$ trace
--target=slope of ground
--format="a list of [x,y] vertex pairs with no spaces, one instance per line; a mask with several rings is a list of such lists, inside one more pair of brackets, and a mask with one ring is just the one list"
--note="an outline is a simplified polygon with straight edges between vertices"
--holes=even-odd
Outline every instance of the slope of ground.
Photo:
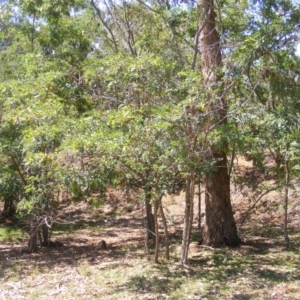
[[[153,244],[145,245],[143,223],[144,213],[142,204],[137,200],[128,204],[116,191],[105,204],[98,208],[92,207],[85,203],[74,205],[68,202],[60,203],[61,211],[69,222],[64,225],[56,224],[53,229],[51,240],[58,240],[65,246],[50,248],[40,248],[40,252],[28,255],[24,251],[27,237],[6,224],[0,227],[1,244],[0,249],[0,299],[48,299],[56,296],[62,299],[299,299],[300,289],[299,211],[297,197],[291,199],[289,218],[291,245],[286,249],[284,242],[282,225],[283,212],[280,206],[281,196],[279,192],[272,190],[275,182],[273,178],[255,171],[251,165],[244,162],[233,177],[232,196],[236,220],[243,243],[239,248],[228,248],[214,249],[197,245],[200,237],[197,227],[199,221],[195,217],[193,240],[190,248],[189,265],[183,268],[179,263],[181,226],[184,206],[184,193],[163,199],[171,238],[171,258],[168,262],[163,257],[164,247],[162,238],[160,264],[153,264]],[[101,240],[106,240],[107,249],[102,249],[98,245]],[[195,198],[195,209],[198,204],[198,193]],[[202,213],[205,208],[202,200]]]

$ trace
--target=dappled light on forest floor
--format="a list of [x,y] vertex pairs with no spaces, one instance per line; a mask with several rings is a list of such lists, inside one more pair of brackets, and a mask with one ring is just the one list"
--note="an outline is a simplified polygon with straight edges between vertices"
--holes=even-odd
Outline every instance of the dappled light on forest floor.
[[121,0],[23,1],[0,1],[0,293],[0,299],[130,299],[144,300],[159,299],[198,300],[221,299],[300,299],[300,204],[299,200],[300,188],[300,58],[294,53],[299,43],[300,21],[299,0],[245,1],[181,0],[163,1]]
[[[227,247],[215,249],[198,245],[199,235],[195,229],[190,250],[188,265],[184,266],[179,264],[181,230],[175,222],[171,227],[171,261],[164,260],[162,250],[159,264],[153,264],[153,244],[148,244],[150,255],[146,255],[144,236],[141,218],[142,212],[138,210],[120,215],[99,214],[97,210],[82,210],[81,214],[77,207],[73,214],[78,221],[75,226],[56,226],[50,240],[62,242],[63,246],[47,248],[41,246],[38,253],[26,254],[23,250],[27,240],[2,243],[0,249],[1,264],[0,279],[0,299],[45,299],[55,295],[67,299],[263,299],[297,299],[300,292],[300,272],[298,266],[300,260],[299,233],[291,231],[291,244],[287,250],[284,244],[281,231],[268,226],[246,227],[240,233],[244,240],[240,247],[231,249]],[[98,244],[103,239],[107,244],[107,249],[99,249]],[[178,213],[179,205],[176,211],[172,211],[173,215]]]
[[[135,201],[125,201],[121,198],[118,203],[115,197],[113,202],[108,201],[100,207],[94,207],[84,202],[73,204],[69,201],[59,202],[60,219],[64,222],[53,225],[50,239],[52,247],[40,247],[37,253],[27,254],[25,250],[28,238],[20,228],[23,224],[2,223],[0,227],[0,257],[1,261],[0,280],[0,299],[47,299],[53,296],[58,296],[64,299],[200,299],[299,299],[300,289],[300,273],[298,265],[300,260],[299,213],[296,197],[291,200],[292,210],[289,221],[289,233],[291,241],[288,247],[284,243],[282,223],[282,212],[274,204],[280,196],[279,192],[271,191],[263,195],[264,191],[257,192],[256,182],[245,176],[242,184],[232,190],[233,206],[242,244],[235,248],[213,248],[200,245],[201,233],[197,228],[198,218],[194,219],[188,264],[183,266],[179,263],[182,233],[182,218],[184,207],[184,192],[163,198],[170,237],[170,262],[163,257],[165,248],[161,223],[159,223],[161,237],[159,263],[154,265],[154,243],[147,243],[148,253],[145,247],[144,212],[142,203]],[[247,163],[241,167],[240,177],[247,173]],[[274,178],[266,178],[263,185],[271,185]],[[205,207],[202,201],[202,223],[205,218]],[[105,241],[106,248],[101,246],[101,241]],[[197,208],[198,193],[194,203]]]

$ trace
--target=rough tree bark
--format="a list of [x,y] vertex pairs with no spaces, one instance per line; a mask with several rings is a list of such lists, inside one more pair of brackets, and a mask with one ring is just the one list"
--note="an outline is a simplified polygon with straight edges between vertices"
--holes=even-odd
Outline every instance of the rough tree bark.
[[4,207],[2,213],[3,216],[6,217],[13,217],[13,216],[16,212],[16,207],[12,198],[5,198],[4,203]]
[[145,200],[146,218],[146,227],[147,233],[146,235],[148,240],[151,239],[154,241],[155,239],[155,228],[154,217],[152,212],[151,197],[151,188],[145,188],[144,190],[145,196]]
[[[225,245],[232,246],[236,246],[240,244],[240,240],[238,236],[230,199],[230,177],[228,173],[226,151],[227,145],[224,143],[223,147],[219,147],[218,150],[212,147],[206,151],[212,158],[216,159],[215,169],[210,176],[207,176],[205,180],[205,195],[206,215],[203,236],[203,244],[217,247]],[[214,91],[214,86],[222,80],[222,75],[218,74],[218,69],[222,63],[222,59],[220,47],[220,39],[216,29],[216,17],[213,0],[197,0],[202,12],[199,28],[201,28],[199,43],[201,54],[201,63],[202,67],[203,83],[207,91],[206,95],[210,119],[207,123],[207,127],[211,127],[212,123],[219,127],[226,123],[227,119],[227,105],[225,97],[221,90],[219,93]],[[211,131],[211,128],[206,129]]]
[[31,253],[36,252],[38,251],[38,247],[37,243],[38,237],[38,224],[36,219],[32,214],[30,221],[30,238],[28,242],[28,244],[27,253]]

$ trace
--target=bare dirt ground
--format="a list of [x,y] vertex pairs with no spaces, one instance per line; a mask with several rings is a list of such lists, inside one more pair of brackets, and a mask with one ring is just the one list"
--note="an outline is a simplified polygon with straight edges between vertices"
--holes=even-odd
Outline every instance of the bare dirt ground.
[[[40,247],[39,253],[27,254],[23,251],[28,237],[24,234],[22,239],[2,242],[0,246],[0,299],[48,299],[56,296],[62,299],[300,299],[300,273],[299,269],[300,253],[299,249],[300,219],[300,208],[296,193],[292,195],[289,212],[289,223],[291,244],[289,248],[284,246],[283,227],[282,195],[274,189],[275,179],[254,169],[251,162],[244,161],[237,168],[232,180],[232,200],[237,225],[243,244],[238,248],[231,249],[226,247],[217,249],[198,246],[200,238],[197,216],[195,217],[193,239],[190,249],[190,258],[188,267],[182,267],[179,263],[181,227],[184,207],[184,193],[173,197],[169,196],[163,200],[171,238],[171,261],[164,260],[164,247],[162,238],[160,264],[153,264],[153,244],[145,245],[143,225],[144,212],[142,202],[137,198],[128,202],[120,191],[112,191],[104,204],[97,208],[85,203],[73,204],[67,201],[60,203],[59,210],[68,224],[54,224],[51,241],[59,240],[64,246],[49,248]],[[103,239],[107,244],[107,249],[102,249],[98,245]],[[198,209],[198,192],[195,197],[195,211]],[[202,213],[206,209],[202,201]]]

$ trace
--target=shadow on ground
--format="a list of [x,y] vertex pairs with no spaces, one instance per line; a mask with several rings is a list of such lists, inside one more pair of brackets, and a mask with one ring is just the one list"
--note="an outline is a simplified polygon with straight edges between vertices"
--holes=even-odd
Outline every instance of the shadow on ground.
[[[80,221],[70,225],[54,225],[53,239],[59,239],[65,246],[50,248],[40,248],[39,253],[27,254],[22,250],[26,245],[26,240],[23,244],[10,242],[0,247],[0,259],[1,263],[0,278],[4,280],[22,267],[22,272],[25,273],[36,267],[43,272],[52,272],[58,265],[62,270],[66,265],[77,269],[83,262],[91,266],[95,266],[102,272],[111,272],[111,270],[126,269],[126,280],[118,282],[110,279],[107,284],[112,286],[107,295],[119,294],[125,291],[141,297],[148,293],[156,295],[154,299],[163,299],[162,295],[170,295],[171,299],[185,299],[184,291],[189,289],[192,299],[263,299],[261,295],[269,295],[277,286],[286,284],[290,282],[300,282],[300,271],[299,267],[300,255],[297,232],[291,229],[290,233],[292,244],[287,250],[284,244],[281,230],[271,227],[264,227],[246,228],[241,234],[243,238],[243,244],[238,248],[228,248],[212,249],[198,246],[197,242],[202,237],[197,232],[193,234],[193,244],[191,248],[188,266],[183,267],[179,263],[178,251],[171,252],[171,261],[167,262],[162,257],[159,264],[146,263],[147,267],[144,267],[146,254],[142,220],[131,216],[106,216],[99,214],[97,218],[85,218],[85,210],[76,210],[72,216]],[[176,250],[180,247],[181,231],[177,228],[170,237],[172,244]],[[107,240],[108,248],[104,250],[96,247],[101,239]],[[153,259],[153,244],[149,245],[150,255]],[[130,273],[137,262],[139,271]]]

